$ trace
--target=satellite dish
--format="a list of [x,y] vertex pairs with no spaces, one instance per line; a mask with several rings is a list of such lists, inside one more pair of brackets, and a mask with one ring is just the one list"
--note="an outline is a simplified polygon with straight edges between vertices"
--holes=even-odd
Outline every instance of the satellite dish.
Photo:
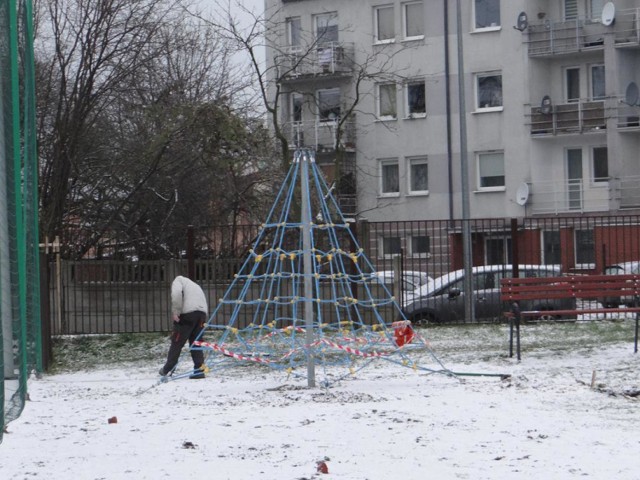
[[625,97],[624,101],[627,105],[634,106],[638,105],[639,89],[635,82],[630,82],[626,88]]
[[551,99],[549,95],[545,95],[542,100],[541,103],[540,109],[541,113],[545,114],[546,115],[550,114],[552,110],[552,103]]
[[514,26],[515,29],[521,31],[519,32],[523,32],[528,26],[528,18],[526,12],[523,11],[518,15],[517,22],[516,26]]
[[606,26],[611,26],[615,21],[615,6],[613,2],[607,2],[603,7],[601,18],[602,24]]
[[516,192],[516,203],[522,206],[526,205],[527,202],[529,198],[529,187],[527,183],[521,183],[518,188]]

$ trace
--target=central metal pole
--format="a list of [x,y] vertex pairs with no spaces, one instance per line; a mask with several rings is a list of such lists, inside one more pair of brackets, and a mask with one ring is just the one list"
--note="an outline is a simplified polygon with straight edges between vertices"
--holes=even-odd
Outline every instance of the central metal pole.
[[313,307],[313,288],[312,281],[314,272],[312,271],[311,232],[311,223],[309,191],[309,161],[315,161],[310,151],[306,150],[300,157],[301,165],[301,218],[303,238],[302,246],[303,248],[303,262],[304,294],[305,298],[304,305],[304,315],[306,331],[307,355],[307,371],[308,387],[315,387],[315,368],[314,347],[312,346],[315,340],[314,330]]
[[473,322],[475,319],[474,296],[472,278],[472,261],[471,238],[468,161],[467,156],[466,102],[465,96],[463,48],[462,35],[462,25],[460,0],[456,0],[457,12],[457,45],[458,67],[459,111],[460,145],[461,179],[462,211],[463,257],[463,265],[465,273],[464,280],[465,302],[465,318],[467,322]]

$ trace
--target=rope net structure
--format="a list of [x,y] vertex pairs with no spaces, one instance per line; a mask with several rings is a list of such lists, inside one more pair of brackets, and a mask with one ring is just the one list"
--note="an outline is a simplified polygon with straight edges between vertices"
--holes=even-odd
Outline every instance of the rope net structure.
[[[387,287],[379,282],[372,264],[359,246],[350,224],[343,216],[329,186],[317,165],[312,150],[298,150],[269,214],[238,273],[214,310],[192,349],[202,349],[205,353],[205,371],[213,371],[240,363],[255,364],[284,371],[288,374],[307,378],[310,386],[315,386],[316,365],[323,371],[322,385],[329,385],[376,360],[384,360],[425,372],[452,374],[432,352],[426,340],[414,330],[403,315],[398,303]],[[224,308],[231,318],[226,325],[217,325],[216,317]],[[190,371],[173,375],[173,379],[191,375]]]
[[[35,122],[35,96],[32,33],[32,8],[29,0],[0,0],[0,422],[3,427],[19,416],[25,405],[28,375],[33,371],[41,372],[43,368],[40,314],[38,230],[37,165]],[[0,432],[2,442],[4,427]]]

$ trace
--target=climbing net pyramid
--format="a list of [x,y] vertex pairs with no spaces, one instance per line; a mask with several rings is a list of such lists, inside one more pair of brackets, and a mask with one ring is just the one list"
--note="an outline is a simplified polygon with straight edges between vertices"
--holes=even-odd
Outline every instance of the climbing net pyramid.
[[[385,360],[426,372],[451,374],[431,351],[428,344],[410,325],[390,291],[375,280],[375,270],[356,240],[315,160],[313,150],[296,150],[293,162],[268,216],[240,270],[211,315],[198,339],[191,348],[205,350],[205,371],[212,371],[240,363],[257,364],[307,378],[309,386],[315,386],[316,367],[323,372],[322,384],[327,385],[355,372],[375,360]],[[218,325],[215,318],[224,311],[228,325]]]

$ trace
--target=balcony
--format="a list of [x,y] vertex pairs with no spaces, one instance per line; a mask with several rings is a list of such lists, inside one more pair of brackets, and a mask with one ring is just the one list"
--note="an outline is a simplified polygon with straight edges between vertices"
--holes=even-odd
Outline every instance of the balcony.
[[582,18],[563,21],[547,21],[536,24],[530,24],[527,28],[527,36],[528,52],[530,57],[535,57],[570,54],[586,50],[591,51],[604,48],[604,38],[607,27],[603,25],[600,21]]
[[619,199],[620,209],[640,208],[640,176],[625,176],[619,180]]
[[[327,152],[332,152],[336,150],[337,144],[339,122],[337,120],[323,121],[312,121],[290,122],[283,125],[283,130],[289,143],[290,149],[305,147],[314,148],[318,153]],[[342,124],[342,131],[340,137],[340,145],[343,150],[350,152],[355,151],[355,147],[356,137],[355,120],[350,120]]]
[[603,130],[606,128],[605,106],[604,101],[582,101],[563,104],[558,104],[553,106],[550,113],[543,113],[541,107],[531,107],[531,119],[530,123],[532,136],[549,136],[563,134],[572,134]]
[[318,45],[308,50],[298,46],[291,46],[286,48],[284,53],[275,58],[278,71],[278,77],[283,81],[303,80],[309,78],[339,76],[350,76],[353,70],[353,64],[354,48],[353,44],[333,42],[325,44]]
[[572,213],[599,212],[610,211],[610,190],[608,181],[596,182],[592,185],[585,185],[582,180],[565,180],[563,181],[550,181],[534,182],[530,187],[530,201],[528,206],[532,214],[549,214]]
[[621,10],[617,12],[614,27],[614,35],[616,47],[636,47],[640,45],[640,8],[631,9]]
[[620,132],[633,132],[640,133],[640,106],[623,104],[622,100],[617,108],[617,127]]

